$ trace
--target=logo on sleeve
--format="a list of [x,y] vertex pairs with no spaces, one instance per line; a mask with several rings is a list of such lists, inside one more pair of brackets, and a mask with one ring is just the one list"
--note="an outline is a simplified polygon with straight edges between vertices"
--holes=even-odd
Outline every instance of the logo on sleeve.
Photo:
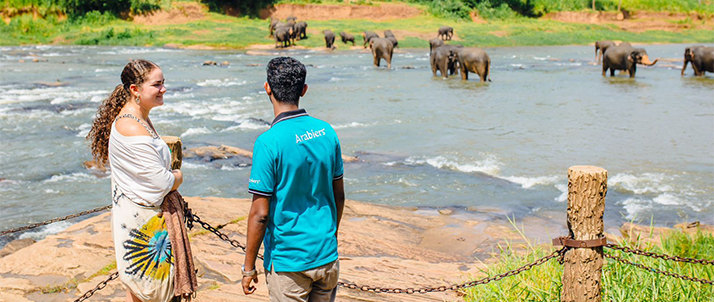
[[249,178],[249,183],[258,184],[260,183],[260,180],[256,180],[251,178]]
[[300,134],[295,134],[296,139],[296,143],[301,143],[305,141],[310,140],[314,138],[320,137],[325,135],[325,128],[322,129],[317,131],[313,130],[307,131],[303,134],[299,135]]

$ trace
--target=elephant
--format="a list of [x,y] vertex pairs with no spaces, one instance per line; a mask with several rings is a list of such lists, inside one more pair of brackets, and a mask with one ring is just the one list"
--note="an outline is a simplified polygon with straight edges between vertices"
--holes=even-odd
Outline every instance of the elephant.
[[307,37],[306,33],[307,23],[303,21],[301,21],[296,23],[295,28],[296,35],[298,40],[306,39]]
[[353,46],[355,45],[355,39],[353,35],[343,32],[340,33],[340,34],[342,41],[342,42],[346,44],[348,41],[352,42]]
[[367,46],[373,38],[379,38],[379,37],[376,33],[369,31],[365,31],[362,36],[363,36],[364,43],[362,47],[367,48]]
[[276,18],[270,17],[270,22],[269,29],[270,33],[269,37],[273,37],[273,36],[276,26],[280,21]]
[[595,43],[596,63],[601,63],[601,58],[606,50],[610,47],[616,46],[615,42],[609,41],[597,41]]
[[430,48],[430,55],[432,54],[433,50],[434,49],[443,45],[444,45],[444,43],[441,39],[437,38],[435,38],[429,40]]
[[288,26],[292,28],[291,39],[293,40],[293,44],[296,37],[297,33],[296,27],[296,24],[295,20],[286,20],[287,27]]
[[384,37],[389,40],[393,43],[393,45],[394,48],[398,48],[398,41],[395,37],[391,36],[393,37]]
[[273,19],[271,16],[270,31],[270,37],[273,37],[275,31],[277,27],[283,26],[287,25],[277,19]]
[[630,44],[622,44],[608,48],[603,55],[603,64],[602,75],[605,76],[608,69],[610,69],[611,76],[615,76],[615,70],[627,70],[631,78],[635,78],[636,69],[636,65],[639,64],[650,66],[657,64],[658,58],[653,63],[649,59],[646,50],[641,48],[633,48]]
[[384,33],[384,37],[387,38],[392,37],[396,38],[394,34],[393,34],[391,30],[385,30]]
[[276,43],[276,48],[278,48],[278,43],[283,43],[283,47],[287,47],[292,44],[290,40],[293,35],[293,31],[292,27],[285,25],[283,26],[277,27],[274,34],[274,38]]
[[444,45],[434,49],[434,50],[430,56],[431,67],[434,76],[436,76],[438,70],[443,78],[448,78],[448,75],[452,75],[457,73],[458,63],[456,53],[457,50],[464,46],[458,45]]
[[335,49],[334,43],[335,39],[335,37],[334,33],[330,30],[329,29],[323,31],[325,39],[326,44],[326,48],[331,49]]
[[682,77],[686,69],[688,63],[691,62],[694,72],[695,76],[704,76],[706,72],[714,72],[714,47],[705,47],[701,45],[694,46],[685,48],[684,60],[684,64],[681,73]]
[[375,66],[379,67],[381,59],[385,59],[387,63],[387,69],[391,69],[391,63],[393,52],[393,42],[386,38],[373,38],[370,40],[369,47],[371,48],[373,56]]
[[443,41],[444,40],[451,40],[453,35],[453,28],[448,26],[443,26],[439,28],[438,32],[438,36],[437,38],[441,37]]
[[478,74],[480,78],[481,82],[491,81],[489,74],[490,74],[491,61],[490,58],[484,50],[477,48],[457,48],[454,52],[457,61],[459,65],[462,80],[468,80],[468,73],[471,72]]
[[298,17],[293,16],[289,16],[286,20],[288,22],[293,21],[291,22],[296,22],[297,18]]

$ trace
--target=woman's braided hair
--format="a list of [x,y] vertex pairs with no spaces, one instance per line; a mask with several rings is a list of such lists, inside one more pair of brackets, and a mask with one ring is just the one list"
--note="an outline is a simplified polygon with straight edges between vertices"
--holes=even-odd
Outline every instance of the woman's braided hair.
[[148,74],[159,66],[152,62],[147,60],[138,59],[130,61],[124,68],[121,74],[121,80],[122,84],[117,85],[109,97],[103,101],[99,107],[91,129],[86,138],[92,142],[90,148],[95,162],[100,167],[104,167],[108,159],[108,147],[111,128],[112,123],[131,96],[129,87],[133,84],[139,86],[144,83],[147,79]]

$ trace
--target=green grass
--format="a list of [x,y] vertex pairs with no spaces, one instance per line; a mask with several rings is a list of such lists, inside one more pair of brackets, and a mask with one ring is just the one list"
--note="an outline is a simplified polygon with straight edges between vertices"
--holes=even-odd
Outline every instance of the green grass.
[[[603,39],[647,43],[714,43],[714,36],[707,30],[684,30],[679,32],[649,31],[641,33],[626,32],[612,25],[579,24],[520,17],[503,20],[494,19],[485,24],[436,17],[425,14],[414,18],[383,21],[355,20],[332,20],[326,21],[308,20],[308,39],[296,42],[300,47],[324,47],[324,40],[320,31],[330,29],[337,34],[343,30],[356,36],[356,45],[362,45],[361,32],[366,30],[375,31],[381,34],[386,29],[409,32],[406,36],[398,34],[401,48],[423,48],[428,46],[427,40],[436,36],[436,31],[440,26],[448,24],[454,27],[458,39],[451,43],[482,47],[497,46],[525,46],[587,44]],[[215,13],[208,13],[204,19],[184,24],[164,25],[140,25],[114,17],[111,13],[92,12],[83,16],[68,19],[50,15],[43,18],[34,18],[30,13],[12,18],[9,24],[0,21],[0,45],[50,44],[73,45],[163,46],[167,44],[177,44],[185,46],[200,45],[219,48],[240,49],[256,44],[274,45],[274,41],[268,37],[268,21],[247,17],[237,18]],[[685,20],[686,24],[697,24],[705,21]],[[348,49],[337,38],[338,49]]]
[[[714,286],[681,280],[621,264],[610,259],[605,259],[602,280],[602,301],[714,301]],[[559,301],[562,287],[561,281],[563,267],[554,259],[523,273],[484,285],[479,285],[465,291],[465,301]],[[657,253],[710,260],[714,259],[714,237],[710,234],[699,232],[691,236],[676,230],[661,237],[661,245],[648,244],[636,237],[632,242],[621,242],[618,244]],[[482,272],[486,275],[493,276],[517,268],[551,253],[555,248],[548,246],[532,246],[528,243],[525,256],[522,251],[524,247],[515,247],[509,244],[499,247],[499,260]],[[679,263],[621,253],[610,249],[605,249],[605,253],[611,253],[636,263],[678,274],[711,280],[714,279],[714,267],[707,265]]]

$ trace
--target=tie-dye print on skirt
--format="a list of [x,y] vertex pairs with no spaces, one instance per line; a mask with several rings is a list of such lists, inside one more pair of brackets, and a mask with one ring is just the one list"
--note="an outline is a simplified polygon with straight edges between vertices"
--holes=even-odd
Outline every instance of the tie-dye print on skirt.
[[122,193],[118,187],[112,182],[112,229],[118,269],[120,279],[123,283],[132,293],[143,301],[166,302],[173,298],[174,270],[174,260],[170,242],[164,218],[159,216],[160,208],[147,207],[138,204]]

